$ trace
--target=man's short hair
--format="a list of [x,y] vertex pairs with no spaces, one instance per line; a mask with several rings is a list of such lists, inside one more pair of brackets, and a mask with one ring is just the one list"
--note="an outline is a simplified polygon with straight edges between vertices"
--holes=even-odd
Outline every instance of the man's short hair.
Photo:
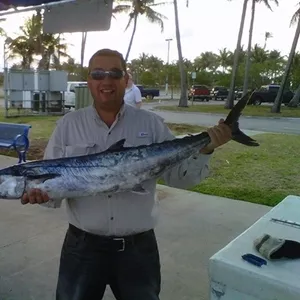
[[119,52],[115,50],[107,49],[109,48],[105,48],[97,51],[93,54],[89,61],[89,65],[88,68],[90,72],[92,64],[94,58],[100,56],[105,56],[118,57],[120,60],[122,65],[123,71],[128,72],[125,70],[127,70],[126,66],[126,62],[122,54]]

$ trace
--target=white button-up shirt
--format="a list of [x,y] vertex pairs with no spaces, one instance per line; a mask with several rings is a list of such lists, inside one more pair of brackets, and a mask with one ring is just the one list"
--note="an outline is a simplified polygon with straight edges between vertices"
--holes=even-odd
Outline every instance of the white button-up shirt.
[[136,107],[137,107],[137,103],[143,102],[142,101],[142,97],[140,89],[135,85],[133,83],[132,86],[129,88],[125,90],[124,100],[126,104]]
[[[109,128],[100,118],[93,105],[67,114],[59,120],[45,150],[44,158],[48,159],[90,154],[103,151],[121,139],[126,139],[124,146],[135,146],[175,139],[173,135],[160,117],[152,112],[135,108],[125,104],[120,111],[113,125]],[[80,198],[66,199],[66,207],[69,223],[88,232],[101,235],[126,235],[144,231],[154,228],[157,222],[158,212],[158,201],[156,195],[156,180],[151,180],[142,186],[150,193],[142,195],[129,192]],[[163,178],[169,186],[180,188],[192,187],[197,184],[208,175],[208,162],[211,155],[200,154],[196,157],[191,157],[164,174]],[[55,208],[61,206],[62,199],[42,204],[43,206]]]

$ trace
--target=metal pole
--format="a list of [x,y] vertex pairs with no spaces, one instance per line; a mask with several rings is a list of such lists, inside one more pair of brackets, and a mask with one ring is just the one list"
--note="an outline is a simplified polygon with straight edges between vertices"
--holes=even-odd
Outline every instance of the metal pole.
[[61,0],[63,1],[52,2],[45,4],[44,4],[33,6],[28,7],[21,9],[14,8],[11,12],[11,9],[10,11],[0,12],[0,16],[4,16],[12,14],[21,13],[35,10],[40,9],[47,9],[52,7],[53,6],[61,5],[64,4],[72,2],[75,2],[75,0]]
[[3,71],[4,77],[4,95],[5,113],[5,118],[9,117],[8,116],[8,70],[6,60],[6,46],[7,40],[5,40],[3,44],[3,61],[4,73]]
[[168,77],[169,69],[169,60],[170,46],[170,42],[174,39],[168,38],[170,39],[166,39],[167,43],[168,43],[167,58],[167,72],[166,77],[165,90],[167,96],[168,94],[168,81],[169,77],[168,79],[169,75]]

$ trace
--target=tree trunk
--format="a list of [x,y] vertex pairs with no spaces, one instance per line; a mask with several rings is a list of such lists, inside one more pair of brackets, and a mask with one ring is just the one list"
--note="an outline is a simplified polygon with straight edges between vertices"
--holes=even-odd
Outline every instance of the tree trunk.
[[300,34],[300,18],[299,18],[293,42],[289,56],[285,71],[279,90],[275,99],[274,104],[271,109],[272,114],[273,113],[280,113],[280,111],[282,100],[283,93],[288,79],[291,68],[295,54],[296,49]]
[[82,81],[84,81],[87,79],[85,78],[84,77],[84,61],[85,49],[87,37],[87,32],[82,32],[81,50],[81,54],[80,69],[80,76]]
[[[60,66],[60,49],[59,48],[61,47],[58,47],[57,52],[57,57],[59,68]],[[61,34],[59,34],[58,37],[58,45],[60,45],[61,41]]]
[[181,89],[181,93],[179,103],[179,107],[188,107],[187,92],[187,77],[184,68],[184,64],[182,52],[180,34],[179,24],[178,9],[177,0],[174,0],[175,23],[176,31],[176,35],[178,54],[179,65],[180,75],[180,80],[181,84],[180,85]]
[[138,14],[135,14],[134,19],[134,23],[133,30],[129,44],[125,59],[126,63],[128,61],[129,55],[132,47],[133,41],[135,35],[137,24],[137,22]]
[[294,96],[288,104],[288,107],[298,107],[300,102],[300,85],[299,85],[296,91]]
[[226,99],[224,108],[230,109],[232,108],[234,104],[235,86],[238,68],[239,62],[239,57],[241,49],[241,43],[244,26],[246,13],[247,9],[248,0],[244,0],[243,8],[240,25],[236,49],[234,57],[234,61],[232,69],[232,75],[229,93],[227,100]]
[[253,31],[255,14],[255,8],[256,0],[252,0],[252,10],[250,26],[249,31],[249,36],[246,62],[245,73],[243,91],[243,96],[247,94],[248,90],[249,82],[250,68],[251,64],[252,44]]

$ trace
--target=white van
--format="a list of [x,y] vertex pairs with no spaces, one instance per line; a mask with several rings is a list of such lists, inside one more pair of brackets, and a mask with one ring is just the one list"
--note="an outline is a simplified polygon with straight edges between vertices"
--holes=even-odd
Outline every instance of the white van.
[[69,81],[67,85],[67,90],[65,93],[65,105],[63,105],[67,108],[75,108],[75,87],[80,86],[87,86],[87,82],[73,81]]

